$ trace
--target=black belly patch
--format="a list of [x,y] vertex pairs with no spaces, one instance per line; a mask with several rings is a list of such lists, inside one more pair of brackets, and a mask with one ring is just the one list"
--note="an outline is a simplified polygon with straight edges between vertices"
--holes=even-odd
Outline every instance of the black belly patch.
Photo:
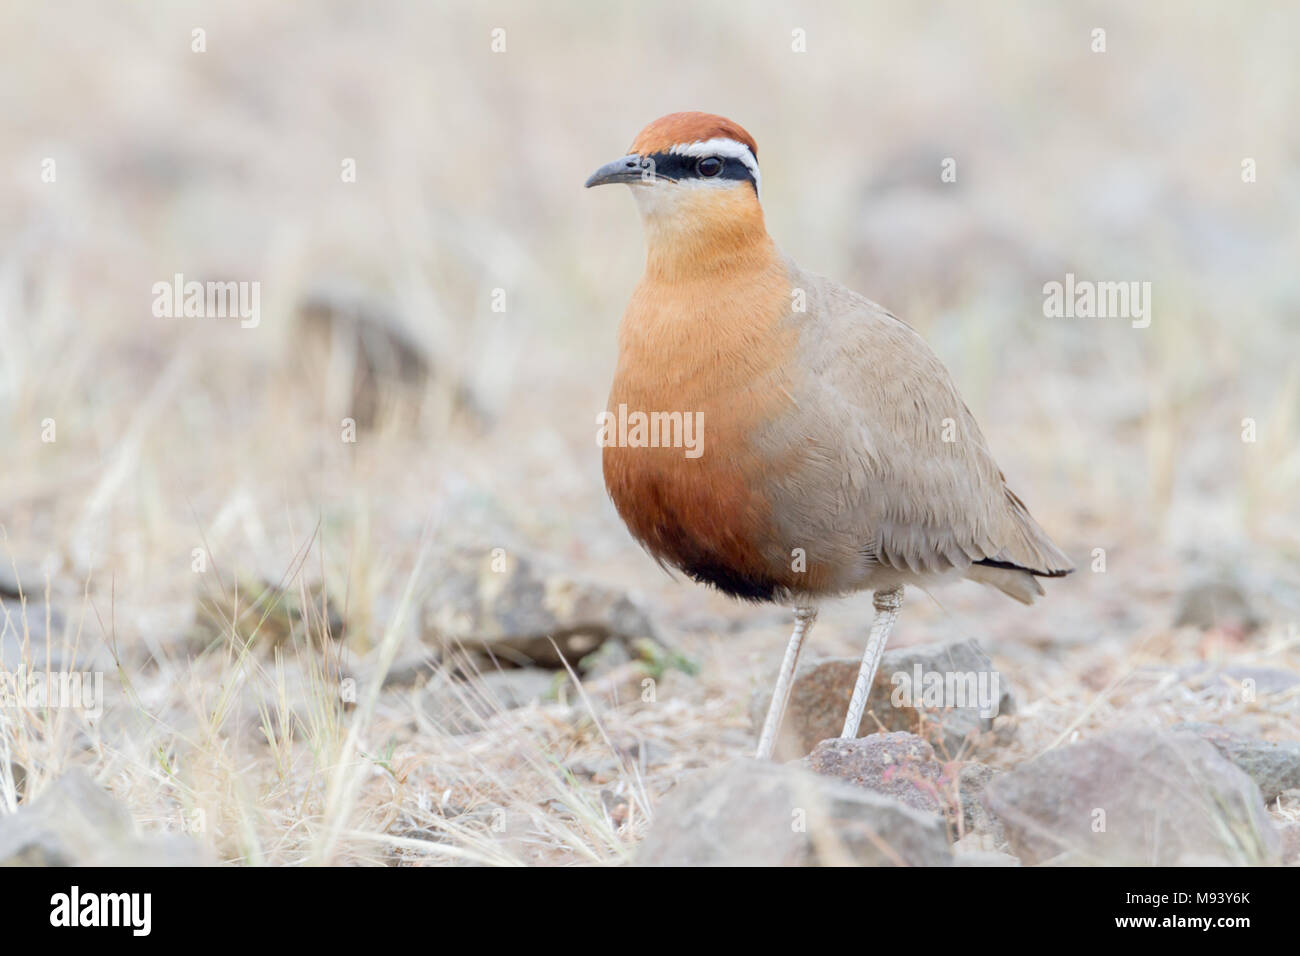
[[713,587],[733,597],[743,600],[757,602],[773,602],[780,587],[772,580],[748,576],[720,562],[705,560],[696,560],[687,565],[681,565],[683,572],[696,581]]

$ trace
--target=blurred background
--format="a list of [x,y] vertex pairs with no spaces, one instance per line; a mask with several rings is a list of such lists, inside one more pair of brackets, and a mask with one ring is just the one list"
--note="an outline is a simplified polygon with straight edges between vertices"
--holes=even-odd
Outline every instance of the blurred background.
[[[662,641],[695,663],[664,678],[673,703],[648,715],[611,708],[606,720],[661,741],[660,769],[749,749],[748,698],[775,665],[789,626],[785,609],[743,607],[661,572],[624,531],[603,491],[594,427],[614,370],[616,326],[644,259],[639,220],[626,190],[583,191],[582,181],[660,114],[694,108],[733,117],[757,139],[768,231],[802,265],[862,291],[917,327],[947,364],[1014,488],[1081,569],[1030,611],[966,583],[910,602],[897,643],[976,637],[1036,702],[1022,754],[1122,705],[1088,697],[1139,666],[1195,667],[1234,655],[1261,666],[1294,667],[1300,609],[1300,96],[1294,52],[1300,9],[1284,3],[677,3],[40,3],[17,0],[0,8],[0,434],[0,585],[7,586],[6,667],[46,629],[129,673],[126,713],[149,713],[148,731],[65,733],[37,723],[10,734],[11,756],[37,779],[83,761],[149,824],[164,828],[175,805],[208,807],[207,841],[223,860],[372,860],[405,850],[339,837],[360,829],[385,834],[451,786],[526,804],[538,829],[552,809],[492,759],[494,744],[465,756],[385,696],[366,706],[362,749],[391,747],[380,787],[361,773],[290,839],[294,815],[319,779],[264,741],[267,705],[250,704],[250,732],[213,715],[258,684],[238,652],[191,659],[206,614],[231,636],[249,600],[273,585],[302,600],[358,675],[392,631],[402,661],[428,592],[465,569],[441,554],[504,551],[633,600]],[[1066,277],[1151,283],[1151,320],[1044,317],[1043,285]],[[260,283],[260,322],[154,315],[154,285],[184,279]],[[863,596],[827,609],[813,643],[826,653],[858,654],[871,607]],[[560,837],[524,859],[618,859],[637,838],[617,817],[580,852]],[[349,747],[304,716],[297,732]],[[260,675],[300,666],[278,651]],[[153,773],[161,750],[183,771]]]

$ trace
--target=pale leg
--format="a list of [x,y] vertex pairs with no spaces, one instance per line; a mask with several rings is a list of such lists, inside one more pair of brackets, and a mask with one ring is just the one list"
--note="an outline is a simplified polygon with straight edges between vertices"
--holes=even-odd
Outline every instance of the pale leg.
[[889,634],[901,607],[904,589],[901,584],[891,588],[876,591],[873,596],[873,604],[877,613],[873,623],[841,734],[841,738],[851,739],[856,737]]
[[795,608],[795,626],[785,652],[771,702],[764,723],[756,753],[758,759],[770,759],[783,716],[789,700],[794,674],[802,644],[817,617],[817,609],[812,607]]

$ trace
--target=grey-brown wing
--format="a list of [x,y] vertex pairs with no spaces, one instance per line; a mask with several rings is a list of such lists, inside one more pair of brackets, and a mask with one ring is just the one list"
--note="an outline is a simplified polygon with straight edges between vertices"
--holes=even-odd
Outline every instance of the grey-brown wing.
[[839,475],[836,486],[824,488],[822,495],[834,498],[840,529],[858,537],[865,552],[882,565],[918,573],[936,573],[977,563],[1023,569],[1039,575],[1065,574],[1072,566],[1009,489],[973,417],[940,360],[914,330],[872,302],[822,278],[809,307],[821,310],[801,342],[807,363],[817,374],[806,386],[821,393],[804,407],[819,410],[807,433],[816,437],[819,453],[830,457],[822,476]]

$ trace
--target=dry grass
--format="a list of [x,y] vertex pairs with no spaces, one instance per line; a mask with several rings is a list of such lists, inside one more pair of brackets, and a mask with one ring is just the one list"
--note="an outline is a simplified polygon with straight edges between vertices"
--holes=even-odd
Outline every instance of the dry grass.
[[[1149,11],[1114,2],[1067,10],[1033,2],[982,15],[959,3],[821,6],[674,4],[624,8],[583,4],[137,4],[125,9],[16,2],[0,11],[0,55],[15,77],[0,107],[9,159],[0,212],[0,425],[7,440],[0,476],[0,560],[21,574],[30,605],[64,610],[79,646],[110,653],[103,719],[43,708],[0,709],[0,808],[18,804],[10,760],[24,766],[31,794],[71,764],[87,766],[149,829],[176,828],[203,810],[200,837],[222,861],[253,864],[624,863],[660,794],[687,769],[749,750],[748,698],[780,656],[786,613],[742,607],[663,576],[627,537],[604,497],[592,434],[613,366],[615,322],[640,266],[638,223],[626,198],[579,189],[590,169],[620,152],[641,124],[670,109],[706,108],[737,117],[759,140],[770,231],[803,265],[845,280],[915,322],[951,368],[1017,490],[1083,568],[1031,612],[967,586],[909,603],[898,641],[979,638],[1018,688],[1015,739],[982,758],[1003,765],[1117,723],[1251,718],[1265,737],[1298,737],[1296,695],[1243,705],[1170,676],[1196,661],[1297,668],[1300,536],[1300,252],[1294,8],[1262,3]],[[663,675],[655,702],[641,702],[636,680],[583,692],[570,681],[554,703],[495,714],[472,736],[451,735],[427,713],[417,690],[381,690],[379,680],[420,610],[412,588],[449,541],[544,550],[573,571],[633,590],[702,673]],[[355,444],[340,442],[338,394],[305,367],[295,304],[321,278],[350,280],[393,302],[436,357],[442,374]],[[1042,318],[1041,285],[1064,275],[1154,282],[1154,323]],[[174,275],[261,281],[261,325],[151,316],[151,285]],[[1231,571],[1255,593],[1267,626],[1240,643],[1171,627],[1176,594]],[[261,642],[245,581],[281,582],[309,611],[274,652]],[[812,643],[820,651],[857,654],[870,604],[856,600],[825,610]],[[452,413],[454,381],[469,382],[494,420],[478,428]],[[184,640],[200,602],[227,622],[219,639],[200,649]],[[321,583],[341,607],[347,635],[339,645],[313,599]],[[945,155],[959,158],[959,186],[943,194],[932,177]],[[365,674],[353,707],[336,692],[349,667]],[[489,30],[507,28],[508,53],[489,53]],[[1092,27],[1108,29],[1108,53],[1088,52]],[[1240,182],[1244,156],[1258,160],[1259,182]],[[357,158],[358,182],[339,182],[343,158]],[[807,29],[809,53],[790,52],[794,27]],[[207,29],[207,53],[190,52],[193,27]],[[1241,442],[1242,418],[1257,421],[1258,442]],[[1106,549],[1106,573],[1089,570],[1093,548]],[[39,179],[45,157],[57,160],[57,183]],[[210,556],[207,573],[191,571],[193,548]],[[496,288],[507,290],[507,312],[490,311]]]

